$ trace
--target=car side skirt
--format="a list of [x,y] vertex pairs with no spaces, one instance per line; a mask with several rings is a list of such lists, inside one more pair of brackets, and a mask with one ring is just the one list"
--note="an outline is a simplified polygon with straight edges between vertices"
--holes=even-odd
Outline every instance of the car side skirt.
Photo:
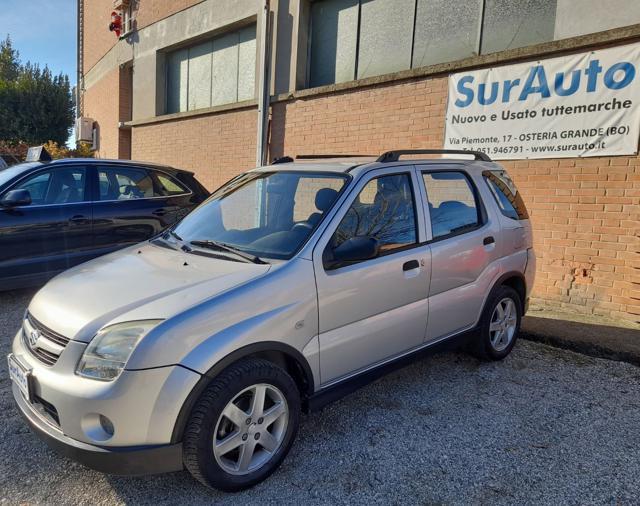
[[463,345],[479,331],[478,326],[423,346],[413,351],[368,369],[362,372],[321,389],[307,399],[305,406],[305,412],[312,412],[320,410],[325,406],[346,396],[393,371],[407,366],[416,361],[440,352],[453,350]]

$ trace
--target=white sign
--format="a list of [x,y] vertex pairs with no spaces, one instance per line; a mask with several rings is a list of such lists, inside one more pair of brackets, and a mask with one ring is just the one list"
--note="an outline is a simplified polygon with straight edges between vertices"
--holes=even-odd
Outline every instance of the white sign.
[[450,76],[446,117],[445,148],[483,151],[494,159],[553,158],[637,154],[640,123],[640,43],[590,52],[538,61],[454,74]]

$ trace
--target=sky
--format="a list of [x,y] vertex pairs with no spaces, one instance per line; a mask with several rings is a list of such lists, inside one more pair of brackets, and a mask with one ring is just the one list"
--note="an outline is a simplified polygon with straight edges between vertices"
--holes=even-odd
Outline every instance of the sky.
[[21,60],[48,66],[55,74],[62,72],[68,75],[72,83],[76,83],[76,0],[0,0],[0,36],[3,40],[7,34],[11,37],[14,48],[19,51]]
[[[54,74],[63,73],[68,75],[73,87],[77,81],[76,66],[76,0],[0,0],[0,38],[4,40],[7,35],[11,37],[14,49],[18,51],[22,62],[38,63],[41,67],[48,66]],[[75,145],[71,136],[68,145]]]

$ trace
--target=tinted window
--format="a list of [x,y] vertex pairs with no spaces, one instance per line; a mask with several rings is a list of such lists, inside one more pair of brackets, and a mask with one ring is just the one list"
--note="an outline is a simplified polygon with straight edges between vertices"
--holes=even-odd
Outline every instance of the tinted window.
[[146,170],[134,168],[119,167],[99,168],[99,200],[103,201],[122,200],[127,200],[147,198],[158,196],[155,192],[153,182]]
[[43,205],[62,204],[80,202],[84,201],[85,187],[85,178],[86,172],[83,167],[71,167],[67,168],[60,168],[39,173],[29,177],[17,184],[13,189],[24,189],[30,192],[32,201],[32,205]]
[[484,171],[483,175],[495,199],[502,214],[515,220],[528,219],[528,213],[520,195],[511,179],[505,171]]
[[163,173],[155,172],[158,182],[158,192],[163,196],[182,195],[181,194],[189,193],[189,190],[181,183],[175,179]]
[[415,210],[410,178],[409,174],[400,174],[380,177],[372,180],[366,185],[351,206],[335,232],[332,242],[333,247],[337,247],[347,239],[360,236],[370,236],[379,240],[381,253],[406,246],[417,242]]
[[433,238],[443,237],[452,234],[456,234],[475,228],[480,222],[474,192],[470,182],[462,172],[436,172],[432,173],[422,173],[427,193]]

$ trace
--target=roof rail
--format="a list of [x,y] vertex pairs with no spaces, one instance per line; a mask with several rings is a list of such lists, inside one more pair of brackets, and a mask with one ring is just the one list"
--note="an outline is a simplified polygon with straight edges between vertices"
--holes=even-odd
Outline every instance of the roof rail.
[[289,156],[281,156],[283,157],[278,157],[273,159],[271,163],[271,165],[286,163],[290,163],[294,161],[294,159]]
[[400,156],[404,155],[421,154],[446,154],[469,155],[474,156],[475,160],[491,162],[492,161],[490,157],[484,153],[478,151],[464,150],[436,149],[418,149],[414,150],[408,149],[406,150],[395,150],[386,152],[379,156],[376,161],[382,163],[395,162],[399,160]]
[[308,154],[303,155],[297,155],[295,159],[305,160],[320,159],[343,158],[365,158],[376,157],[376,155],[356,154]]

